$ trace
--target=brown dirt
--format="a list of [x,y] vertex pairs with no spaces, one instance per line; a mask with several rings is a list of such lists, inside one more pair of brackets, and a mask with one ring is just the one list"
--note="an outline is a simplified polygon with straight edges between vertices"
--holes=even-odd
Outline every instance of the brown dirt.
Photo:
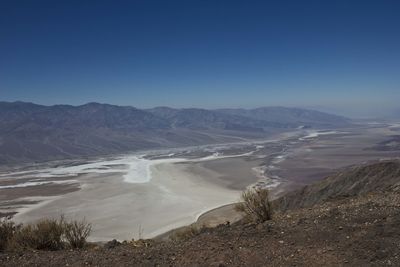
[[0,212],[0,219],[3,218],[9,218],[15,215],[17,213],[15,212]]
[[177,242],[163,242],[149,241],[124,244],[110,248],[95,246],[84,250],[68,251],[26,251],[19,253],[0,253],[0,266],[380,266],[387,265],[400,266],[400,192],[396,191],[370,193],[360,196],[337,198],[311,208],[305,208],[276,214],[272,221],[257,225],[242,222],[232,225],[222,225],[212,229],[203,229],[201,233],[189,239]]

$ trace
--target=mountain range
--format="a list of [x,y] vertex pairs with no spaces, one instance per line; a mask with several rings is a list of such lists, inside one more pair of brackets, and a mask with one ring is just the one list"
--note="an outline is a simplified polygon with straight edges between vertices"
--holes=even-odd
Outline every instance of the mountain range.
[[272,134],[302,127],[323,128],[341,127],[350,124],[350,119],[317,111],[295,108],[273,107],[266,107],[253,109],[222,109],[212,110],[191,108],[183,109],[177,109],[166,107],[158,107],[150,109],[138,109],[133,107],[94,103],[77,106],[65,105],[46,106],[23,102],[0,102],[0,164],[51,160],[85,156],[103,155],[113,153],[119,153],[137,150],[230,142],[246,139],[263,138]]

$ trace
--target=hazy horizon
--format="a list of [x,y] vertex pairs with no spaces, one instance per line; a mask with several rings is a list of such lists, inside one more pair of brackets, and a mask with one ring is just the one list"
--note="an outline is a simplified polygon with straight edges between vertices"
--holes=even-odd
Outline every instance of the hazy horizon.
[[56,1],[14,2],[3,3],[0,19],[0,59],[0,101],[24,101],[47,105],[60,104],[80,105],[89,102],[96,102],[147,108],[158,106],[208,108],[253,108],[263,106],[280,106],[310,108],[352,117],[387,117],[399,114],[400,54],[400,2],[387,0],[383,1],[337,1],[330,3],[315,1],[287,1],[283,3],[256,1],[250,4],[239,1],[187,1],[103,2]]

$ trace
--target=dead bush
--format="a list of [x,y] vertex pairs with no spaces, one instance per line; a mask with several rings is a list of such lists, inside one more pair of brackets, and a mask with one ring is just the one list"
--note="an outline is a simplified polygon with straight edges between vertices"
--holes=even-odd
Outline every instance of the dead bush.
[[91,225],[84,220],[80,221],[73,220],[67,223],[62,215],[59,219],[43,219],[35,223],[24,225],[17,225],[9,219],[0,220],[0,251],[5,250],[13,250],[15,251],[27,249],[40,250],[59,250],[67,247],[74,248],[82,248],[86,245],[87,239],[91,231]]
[[236,204],[235,209],[240,212],[242,212],[249,216],[254,222],[261,223],[272,219],[272,208],[271,203],[269,199],[269,191],[266,189],[262,189],[259,188],[255,189],[248,189],[242,193],[241,198],[243,202]]
[[45,250],[58,250],[64,248],[63,236],[65,232],[65,223],[63,217],[59,219],[45,219],[41,220],[34,224],[23,226],[19,229],[14,236],[12,245],[14,249],[24,249],[28,248],[30,249]]
[[198,227],[195,223],[188,226],[182,227],[181,229],[177,229],[173,235],[171,235],[170,239],[174,241],[181,241],[186,240],[195,236],[199,234],[201,231],[203,227]]
[[90,234],[92,228],[91,224],[88,223],[84,220],[80,221],[73,221],[66,223],[65,232],[65,237],[71,248],[82,248],[86,245],[87,239]]
[[4,250],[8,249],[10,243],[13,239],[15,234],[20,228],[21,226],[16,224],[8,218],[4,218],[0,220],[0,251],[4,251]]

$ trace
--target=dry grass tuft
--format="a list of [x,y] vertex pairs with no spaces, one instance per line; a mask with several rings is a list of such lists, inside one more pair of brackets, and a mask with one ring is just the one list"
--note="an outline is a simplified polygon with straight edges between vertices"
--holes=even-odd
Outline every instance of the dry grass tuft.
[[181,241],[189,239],[201,233],[201,231],[205,228],[203,227],[198,227],[195,223],[177,230],[176,231],[170,238],[173,241]]
[[7,250],[11,250],[15,251],[27,249],[40,250],[60,250],[66,248],[82,248],[86,245],[86,241],[91,231],[91,225],[84,220],[82,221],[74,221],[66,222],[63,216],[58,219],[43,219],[35,223],[26,225],[17,225],[9,219],[4,219],[0,221],[0,251]]
[[88,223],[84,220],[80,221],[72,221],[68,223],[66,223],[65,230],[65,237],[71,248],[82,248],[86,245],[87,241],[86,241],[91,232],[92,227],[90,223]]
[[235,205],[235,209],[240,212],[244,213],[251,218],[254,222],[261,223],[272,219],[272,208],[271,203],[269,199],[269,191],[266,189],[261,189],[248,189],[241,194],[242,202]]
[[64,249],[65,245],[63,241],[63,237],[65,230],[65,225],[64,218],[62,217],[59,219],[43,219],[34,224],[30,224],[25,226],[22,226],[20,230],[16,232],[12,241],[12,247],[15,249],[25,249],[48,250],[57,250]]
[[14,237],[15,233],[21,228],[21,225],[16,224],[8,218],[4,218],[0,220],[0,251],[4,251],[8,248],[9,244]]

